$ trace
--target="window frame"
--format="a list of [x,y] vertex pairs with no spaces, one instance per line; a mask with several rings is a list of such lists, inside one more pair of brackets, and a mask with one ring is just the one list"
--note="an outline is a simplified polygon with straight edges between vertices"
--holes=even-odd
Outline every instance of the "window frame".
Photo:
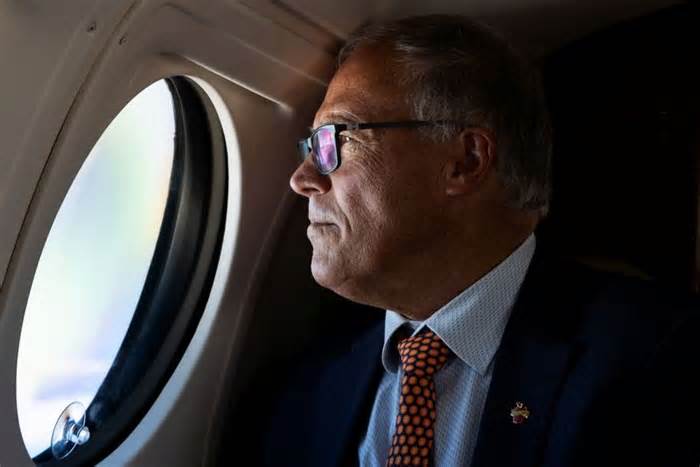
[[190,79],[180,76],[164,78],[172,95],[175,120],[175,142],[169,194],[152,261],[133,317],[112,366],[85,412],[92,439],[61,460],[54,459],[50,447],[32,459],[37,465],[46,466],[94,465],[114,450],[133,430],[153,404],[178,364],[196,329],[208,299],[221,251],[227,206],[228,180],[228,163],[222,127],[212,103],[204,91]]

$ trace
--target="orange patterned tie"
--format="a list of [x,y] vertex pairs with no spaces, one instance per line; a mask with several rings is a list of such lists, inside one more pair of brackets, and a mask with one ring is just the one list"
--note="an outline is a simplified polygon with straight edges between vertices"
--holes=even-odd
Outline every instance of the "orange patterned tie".
[[387,461],[388,466],[398,465],[429,466],[434,436],[434,425],[436,417],[435,404],[436,399],[433,375],[445,365],[451,352],[441,339],[429,329],[415,336],[403,339],[397,344],[404,374],[402,379],[401,392],[395,430]]

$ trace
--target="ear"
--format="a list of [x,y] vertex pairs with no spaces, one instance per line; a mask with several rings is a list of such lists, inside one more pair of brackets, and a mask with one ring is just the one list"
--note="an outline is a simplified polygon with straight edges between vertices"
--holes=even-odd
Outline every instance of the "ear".
[[446,195],[451,196],[458,196],[471,193],[478,190],[495,165],[496,149],[495,138],[492,132],[483,128],[467,128],[462,131],[455,142],[455,151],[448,160],[444,172],[446,184]]

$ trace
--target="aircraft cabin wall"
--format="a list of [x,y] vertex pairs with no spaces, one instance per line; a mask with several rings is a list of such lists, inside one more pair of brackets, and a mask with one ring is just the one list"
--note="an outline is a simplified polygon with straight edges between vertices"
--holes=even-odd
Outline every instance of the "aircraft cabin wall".
[[[235,352],[269,256],[294,198],[288,188],[288,176],[298,162],[294,148],[286,143],[303,134],[322,92],[334,58],[319,46],[237,2],[150,1],[120,2],[91,0],[68,2],[4,2],[0,16],[0,55],[7,66],[1,79],[0,134],[0,209],[3,219],[0,231],[0,345],[0,412],[7,415],[0,431],[0,466],[32,465],[23,441],[17,407],[17,360],[23,317],[44,245],[64,199],[98,139],[124,107],[152,83],[178,76],[189,78],[185,83],[207,108],[212,137],[222,136],[226,162],[215,167],[227,190],[222,225],[207,225],[208,230],[222,229],[217,261],[212,261],[210,289],[202,291],[206,299],[196,330],[172,320],[183,329],[180,342],[165,341],[173,350],[155,383],[155,394],[144,394],[135,387],[125,389],[122,403],[137,406],[136,395],[153,404],[132,409],[141,416],[109,428],[105,434],[95,431],[88,445],[101,443],[89,453],[103,465],[198,465],[206,460],[210,432],[219,404],[228,388],[226,376],[235,374]],[[65,365],[51,348],[80,347],[58,328],[43,335],[52,341],[43,343],[45,361]],[[193,138],[186,119],[195,120],[181,98],[177,111],[185,115],[178,128]],[[86,340],[96,331],[85,315],[74,323]],[[81,261],[92,254],[89,244],[65,261]],[[307,27],[306,31],[316,43],[323,42],[319,32]],[[48,441],[59,413],[44,428]],[[93,463],[86,455],[72,462]],[[176,149],[184,137],[175,135]],[[207,155],[194,152],[193,161]],[[102,271],[94,270],[97,282]]]

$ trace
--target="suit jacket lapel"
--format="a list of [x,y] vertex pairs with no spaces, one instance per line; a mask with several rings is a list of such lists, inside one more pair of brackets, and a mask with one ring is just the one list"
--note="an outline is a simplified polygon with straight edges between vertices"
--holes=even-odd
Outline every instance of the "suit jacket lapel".
[[324,377],[322,395],[324,412],[321,417],[321,425],[318,430],[319,441],[318,458],[312,464],[322,466],[337,466],[346,464],[347,459],[356,459],[362,429],[367,427],[376,391],[382,374],[381,355],[383,340],[384,321],[382,319],[368,331],[362,338],[355,342],[350,352],[334,364]]
[[[533,260],[494,361],[494,373],[482,418],[472,467],[487,467],[501,465],[520,467],[540,465],[553,410],[564,380],[573,363],[576,354],[571,333],[574,328],[573,323],[577,318],[575,297],[565,287],[561,287],[561,276],[556,280],[550,279],[561,273],[539,251]],[[511,413],[517,402],[522,402],[530,413],[529,418],[519,424],[514,423]],[[566,280],[575,281],[570,275]]]

